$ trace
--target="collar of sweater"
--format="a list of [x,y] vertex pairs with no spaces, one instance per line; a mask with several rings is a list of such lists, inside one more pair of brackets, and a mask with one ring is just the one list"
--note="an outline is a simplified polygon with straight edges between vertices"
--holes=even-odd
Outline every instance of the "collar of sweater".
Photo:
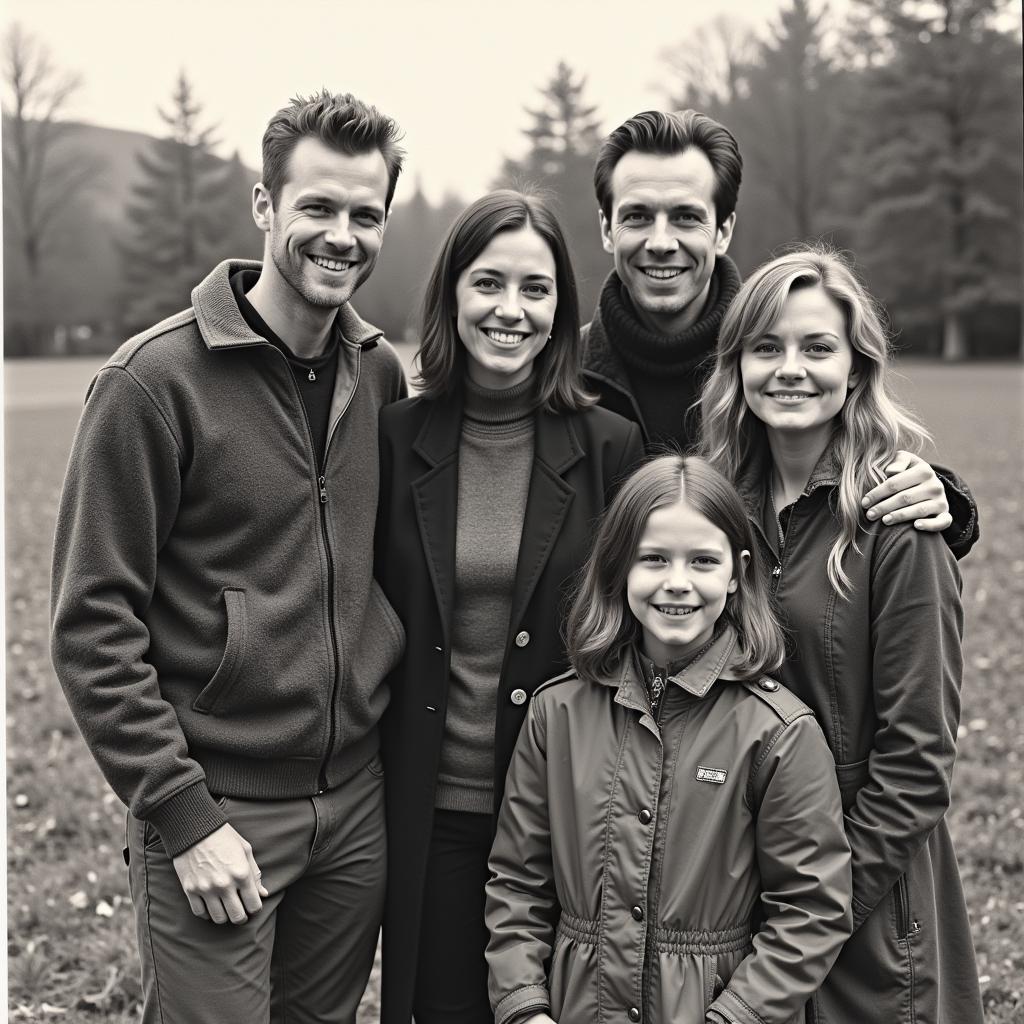
[[505,427],[527,420],[537,408],[537,385],[536,374],[532,374],[524,381],[505,389],[492,389],[479,386],[466,375],[465,380],[464,418],[478,425]]
[[722,320],[741,283],[737,266],[728,256],[717,258],[704,308],[696,323],[676,335],[667,335],[651,330],[640,321],[632,301],[615,271],[610,273],[602,289],[598,309],[603,332],[612,348],[627,367],[653,374],[675,376],[688,373],[714,350]]

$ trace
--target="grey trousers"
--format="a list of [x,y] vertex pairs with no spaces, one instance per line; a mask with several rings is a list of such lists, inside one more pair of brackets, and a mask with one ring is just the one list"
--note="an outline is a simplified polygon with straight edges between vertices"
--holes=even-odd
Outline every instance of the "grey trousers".
[[145,822],[128,816],[129,875],[142,968],[145,1024],[352,1024],[373,963],[383,904],[386,856],[381,762],[378,757],[344,785],[313,798],[267,801],[222,798],[231,825],[250,843],[268,893],[261,910],[242,925],[218,924],[195,917],[157,833]]

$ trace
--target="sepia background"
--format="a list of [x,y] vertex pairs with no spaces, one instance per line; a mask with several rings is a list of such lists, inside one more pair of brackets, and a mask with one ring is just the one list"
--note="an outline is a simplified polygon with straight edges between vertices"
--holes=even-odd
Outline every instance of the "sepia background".
[[[1024,1020],[1024,646],[1024,536],[1022,466],[1022,252],[1024,248],[1020,4],[989,0],[733,0],[712,4],[555,0],[491,6],[459,0],[352,5],[318,0],[180,0],[175,4],[105,0],[6,0],[0,15],[0,92],[3,114],[3,323],[6,414],[6,639],[9,1014],[13,1021],[136,1020],[139,992],[131,912],[121,852],[125,812],[89,759],[54,679],[47,652],[49,566],[55,504],[85,388],[102,359],[130,334],[189,304],[190,290],[218,260],[262,253],[248,198],[259,175],[259,141],[267,118],[297,92],[353,91],[399,121],[409,153],[377,269],[355,300],[361,315],[385,329],[409,367],[415,352],[420,292],[441,236],[460,207],[494,185],[530,182],[552,191],[571,242],[587,320],[610,264],[599,243],[591,168],[600,138],[641,109],[697,106],[734,130],[745,160],[733,254],[744,274],[792,241],[822,238],[855,255],[859,271],[890,313],[899,359],[901,393],[934,432],[933,456],[966,476],[981,508],[982,540],[962,566],[967,614],[963,714],[951,820],[968,895],[987,1014],[996,1023]],[[360,1012],[376,1020],[375,978]]]

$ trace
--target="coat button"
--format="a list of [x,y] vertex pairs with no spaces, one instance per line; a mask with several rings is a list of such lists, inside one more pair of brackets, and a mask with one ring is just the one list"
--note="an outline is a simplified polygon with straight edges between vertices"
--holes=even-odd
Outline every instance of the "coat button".
[[521,688],[517,688],[511,692],[511,700],[513,704],[518,706],[524,704],[528,698],[525,690]]
[[639,921],[643,920],[644,912],[642,907],[638,905],[634,905],[631,910],[631,915],[635,921]]
[[645,807],[638,812],[638,818],[641,824],[647,825],[651,823],[653,816],[650,810]]
[[636,1007],[631,1007],[628,1012],[628,1019],[635,1024],[641,1020],[641,1011]]
[[773,679],[769,678],[762,678],[758,684],[761,689],[768,692],[773,692],[779,690],[779,683]]
[[530,634],[525,630],[518,632],[514,641],[517,647],[524,648],[530,643]]

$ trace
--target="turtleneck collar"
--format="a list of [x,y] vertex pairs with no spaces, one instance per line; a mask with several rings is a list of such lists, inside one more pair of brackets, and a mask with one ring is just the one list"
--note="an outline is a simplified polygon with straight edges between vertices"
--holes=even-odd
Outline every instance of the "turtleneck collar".
[[505,389],[493,389],[482,387],[471,380],[467,375],[464,379],[465,391],[464,418],[479,424],[498,426],[509,426],[529,418],[537,408],[537,374],[532,374],[524,381]]
[[612,270],[603,287],[599,303],[608,338],[627,367],[638,369],[646,373],[673,376],[687,374],[714,350],[722,320],[741,283],[739,272],[734,262],[727,255],[717,258],[703,311],[695,323],[677,335],[665,335],[652,330],[640,321],[630,296],[616,273]]

